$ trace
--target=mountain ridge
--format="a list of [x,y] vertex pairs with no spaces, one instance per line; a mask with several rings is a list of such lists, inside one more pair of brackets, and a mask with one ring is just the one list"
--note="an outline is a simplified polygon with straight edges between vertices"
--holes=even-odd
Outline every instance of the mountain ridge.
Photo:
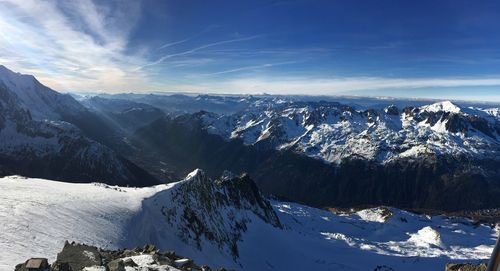
[[379,110],[372,109],[358,110],[338,103],[324,102],[313,102],[301,103],[281,101],[268,101],[264,100],[239,113],[232,115],[220,115],[208,113],[201,116],[205,129],[211,133],[217,134],[227,139],[241,138],[247,145],[263,144],[278,149],[292,149],[300,153],[331,163],[339,163],[342,159],[357,156],[382,163],[408,156],[413,157],[428,150],[432,153],[456,156],[465,155],[476,158],[496,158],[500,152],[500,120],[486,111],[468,108],[464,110],[448,101],[420,107],[407,107],[401,110],[394,106]]
[[[80,104],[69,95],[64,95],[42,85],[32,76],[19,74],[2,67],[0,71],[0,159],[1,163],[0,174],[4,175],[21,174],[33,177],[42,177],[73,182],[84,182],[90,179],[94,181],[106,181],[112,184],[148,185],[159,183],[156,179],[140,168],[124,158],[108,147],[88,137],[86,131],[90,133],[92,125],[99,125],[99,121],[89,126],[85,124],[96,120],[95,116],[88,114],[87,109]],[[102,127],[100,131],[106,131],[106,127]]]

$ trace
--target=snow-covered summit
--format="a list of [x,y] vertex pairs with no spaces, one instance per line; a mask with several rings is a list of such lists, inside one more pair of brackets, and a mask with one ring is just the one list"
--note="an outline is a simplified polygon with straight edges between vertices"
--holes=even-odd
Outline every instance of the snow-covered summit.
[[430,112],[442,112],[457,113],[461,112],[461,108],[450,101],[445,101],[436,103],[430,105],[422,106],[422,110]]
[[29,110],[33,119],[40,120],[48,119],[53,120],[62,120],[65,115],[72,115],[85,110],[85,108],[69,95],[59,93],[41,84],[34,76],[13,72],[4,66],[0,66],[0,87],[5,88],[4,92],[7,92],[19,105],[22,109]]

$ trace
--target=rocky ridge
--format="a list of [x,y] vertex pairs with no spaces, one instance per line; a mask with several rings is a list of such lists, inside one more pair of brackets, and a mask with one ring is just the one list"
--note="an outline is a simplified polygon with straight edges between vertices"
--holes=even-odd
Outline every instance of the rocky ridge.
[[383,163],[422,156],[437,155],[447,155],[458,158],[465,157],[471,159],[496,159],[500,151],[500,120],[491,109],[463,108],[447,101],[424,106],[399,108],[393,105],[380,109],[356,109],[350,106],[334,102],[304,102],[269,99],[262,99],[240,112],[232,115],[222,115],[206,112],[200,116],[206,130],[211,133],[220,135],[227,139],[241,139],[246,145],[259,145],[281,150],[292,150],[323,161],[336,164],[340,163],[345,159],[362,159]]
[[278,217],[269,201],[261,194],[253,180],[246,174],[238,176],[226,171],[221,177],[212,180],[202,170],[198,169],[191,173],[182,181],[174,185],[171,189],[157,194],[145,204],[152,204],[160,211],[166,225],[185,243],[196,248],[201,251],[207,243],[224,253],[231,255],[236,262],[239,256],[238,243],[250,224],[258,220],[281,230],[282,226]]
[[167,271],[196,271],[194,270],[204,271],[217,270],[222,271],[226,269],[212,269],[205,265],[201,266],[196,264],[190,259],[178,255],[173,251],[160,251],[153,245],[146,245],[141,248],[113,250],[106,250],[93,246],[66,241],[61,252],[57,254],[57,260],[50,264],[46,258],[32,258],[23,263],[16,265],[14,271],[126,271],[131,271],[135,270],[148,271],[156,270]]

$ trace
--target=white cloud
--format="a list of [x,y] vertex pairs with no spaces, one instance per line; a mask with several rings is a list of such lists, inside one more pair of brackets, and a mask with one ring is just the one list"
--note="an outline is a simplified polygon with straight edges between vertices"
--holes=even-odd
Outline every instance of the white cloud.
[[140,56],[129,55],[125,53],[130,32],[140,15],[140,8],[136,1],[130,1],[132,4],[119,4],[120,8],[110,9],[103,6],[97,6],[91,0],[81,1],[67,1],[63,2],[30,0],[16,1],[0,0],[0,59],[1,63],[17,71],[34,74],[45,83],[60,90],[81,89],[104,89],[117,91],[123,88],[132,86],[145,87],[147,83],[146,74],[134,71],[130,68],[147,62]]

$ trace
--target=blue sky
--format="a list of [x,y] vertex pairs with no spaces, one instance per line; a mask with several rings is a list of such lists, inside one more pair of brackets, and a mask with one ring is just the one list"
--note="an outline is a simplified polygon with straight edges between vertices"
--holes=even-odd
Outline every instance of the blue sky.
[[346,0],[239,1],[100,1],[84,0],[80,1],[0,0],[0,64],[21,72],[34,74],[43,82],[60,91],[141,92],[166,91],[222,93],[260,93],[389,96],[500,101],[500,2],[495,0],[467,1]]

